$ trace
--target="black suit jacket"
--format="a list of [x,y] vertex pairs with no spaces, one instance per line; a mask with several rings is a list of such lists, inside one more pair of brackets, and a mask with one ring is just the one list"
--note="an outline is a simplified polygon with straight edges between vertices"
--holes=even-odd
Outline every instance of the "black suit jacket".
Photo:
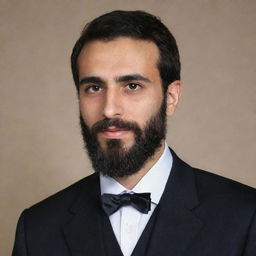
[[[256,193],[254,189],[231,180],[200,170],[191,167],[181,160],[173,153],[173,167],[163,195],[157,207],[157,216],[147,248],[146,256],[256,256]],[[23,212],[18,223],[15,243],[12,256],[106,256],[103,244],[104,239],[102,230],[101,219],[106,217],[100,207],[99,199],[100,195],[99,178],[97,174],[89,176]],[[115,249],[119,246],[115,243],[111,256],[120,255]],[[114,235],[111,229],[109,235]]]

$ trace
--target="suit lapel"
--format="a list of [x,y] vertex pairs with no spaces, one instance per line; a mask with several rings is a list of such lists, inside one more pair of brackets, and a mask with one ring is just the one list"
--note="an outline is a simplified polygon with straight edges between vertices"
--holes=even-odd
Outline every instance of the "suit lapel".
[[[181,255],[186,250],[193,240],[203,227],[203,223],[194,215],[193,210],[199,203],[197,194],[193,169],[177,157],[172,150],[173,160],[173,167],[164,192],[162,197],[156,209],[157,213],[156,219],[148,245],[147,254],[149,256],[162,255],[160,256]],[[71,208],[71,218],[64,228],[64,235],[72,255],[73,256],[105,256],[104,245],[102,236],[103,232],[101,222],[102,218],[106,217],[101,209],[99,200],[100,196],[99,178],[97,174],[94,174],[86,181],[78,199]]]
[[152,256],[159,255],[163,256],[178,255],[182,255],[195,237],[200,231],[203,225],[203,223],[194,215],[193,210],[199,203],[195,183],[195,179],[193,169],[178,158],[172,150],[173,160],[173,167],[164,192],[162,197],[156,209],[158,211],[155,224],[152,233],[148,248],[148,256]]
[[100,194],[99,179],[98,175],[94,174],[87,180],[87,184],[84,184],[83,188],[77,201],[73,205],[70,210],[72,216],[69,222],[65,225],[64,230],[64,235],[72,255],[77,256],[101,256],[105,255],[103,246],[101,224],[100,220],[102,217],[103,213],[100,207],[100,201],[99,203]]

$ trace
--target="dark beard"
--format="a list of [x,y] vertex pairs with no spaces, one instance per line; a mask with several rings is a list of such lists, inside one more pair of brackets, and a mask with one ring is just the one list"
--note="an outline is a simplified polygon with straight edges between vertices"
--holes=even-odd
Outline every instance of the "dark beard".
[[[96,172],[115,178],[129,176],[135,173],[141,169],[147,160],[153,156],[158,148],[160,148],[165,137],[166,133],[166,101],[165,97],[157,114],[150,119],[146,124],[146,125],[143,131],[136,122],[124,121],[120,119],[106,119],[99,121],[93,125],[91,131],[80,114],[80,122],[83,139],[89,156],[92,162],[93,167]],[[121,139],[109,139],[105,142],[107,146],[105,150],[102,149],[97,139],[97,133],[101,132],[111,126],[114,126],[121,129],[129,130],[134,132],[135,140],[134,145],[129,149],[125,149]]]

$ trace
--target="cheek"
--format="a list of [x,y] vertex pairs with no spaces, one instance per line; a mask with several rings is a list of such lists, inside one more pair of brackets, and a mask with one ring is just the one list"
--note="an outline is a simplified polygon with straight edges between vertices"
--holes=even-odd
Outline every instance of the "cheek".
[[97,120],[97,106],[94,104],[92,105],[87,101],[80,100],[79,102],[79,106],[80,112],[84,120],[90,128]]
[[151,117],[156,115],[159,111],[161,107],[162,103],[162,98],[158,99],[154,98],[148,98],[141,100],[134,104],[132,108],[130,108],[131,110],[130,115],[134,121],[136,121],[139,125],[141,127],[145,127],[146,123],[151,119]]

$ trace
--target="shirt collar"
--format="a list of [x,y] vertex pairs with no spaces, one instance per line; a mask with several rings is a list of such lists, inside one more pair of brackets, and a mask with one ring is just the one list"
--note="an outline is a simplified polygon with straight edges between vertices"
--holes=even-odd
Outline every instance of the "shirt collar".
[[165,147],[164,151],[159,159],[152,167],[143,177],[138,183],[131,191],[127,189],[114,179],[110,177],[106,176],[100,175],[100,180],[101,194],[107,193],[114,194],[120,194],[125,192],[144,193],[148,192],[151,193],[151,200],[154,204],[158,204],[162,195],[170,173],[171,171],[173,159],[172,155],[166,143],[165,142]]

